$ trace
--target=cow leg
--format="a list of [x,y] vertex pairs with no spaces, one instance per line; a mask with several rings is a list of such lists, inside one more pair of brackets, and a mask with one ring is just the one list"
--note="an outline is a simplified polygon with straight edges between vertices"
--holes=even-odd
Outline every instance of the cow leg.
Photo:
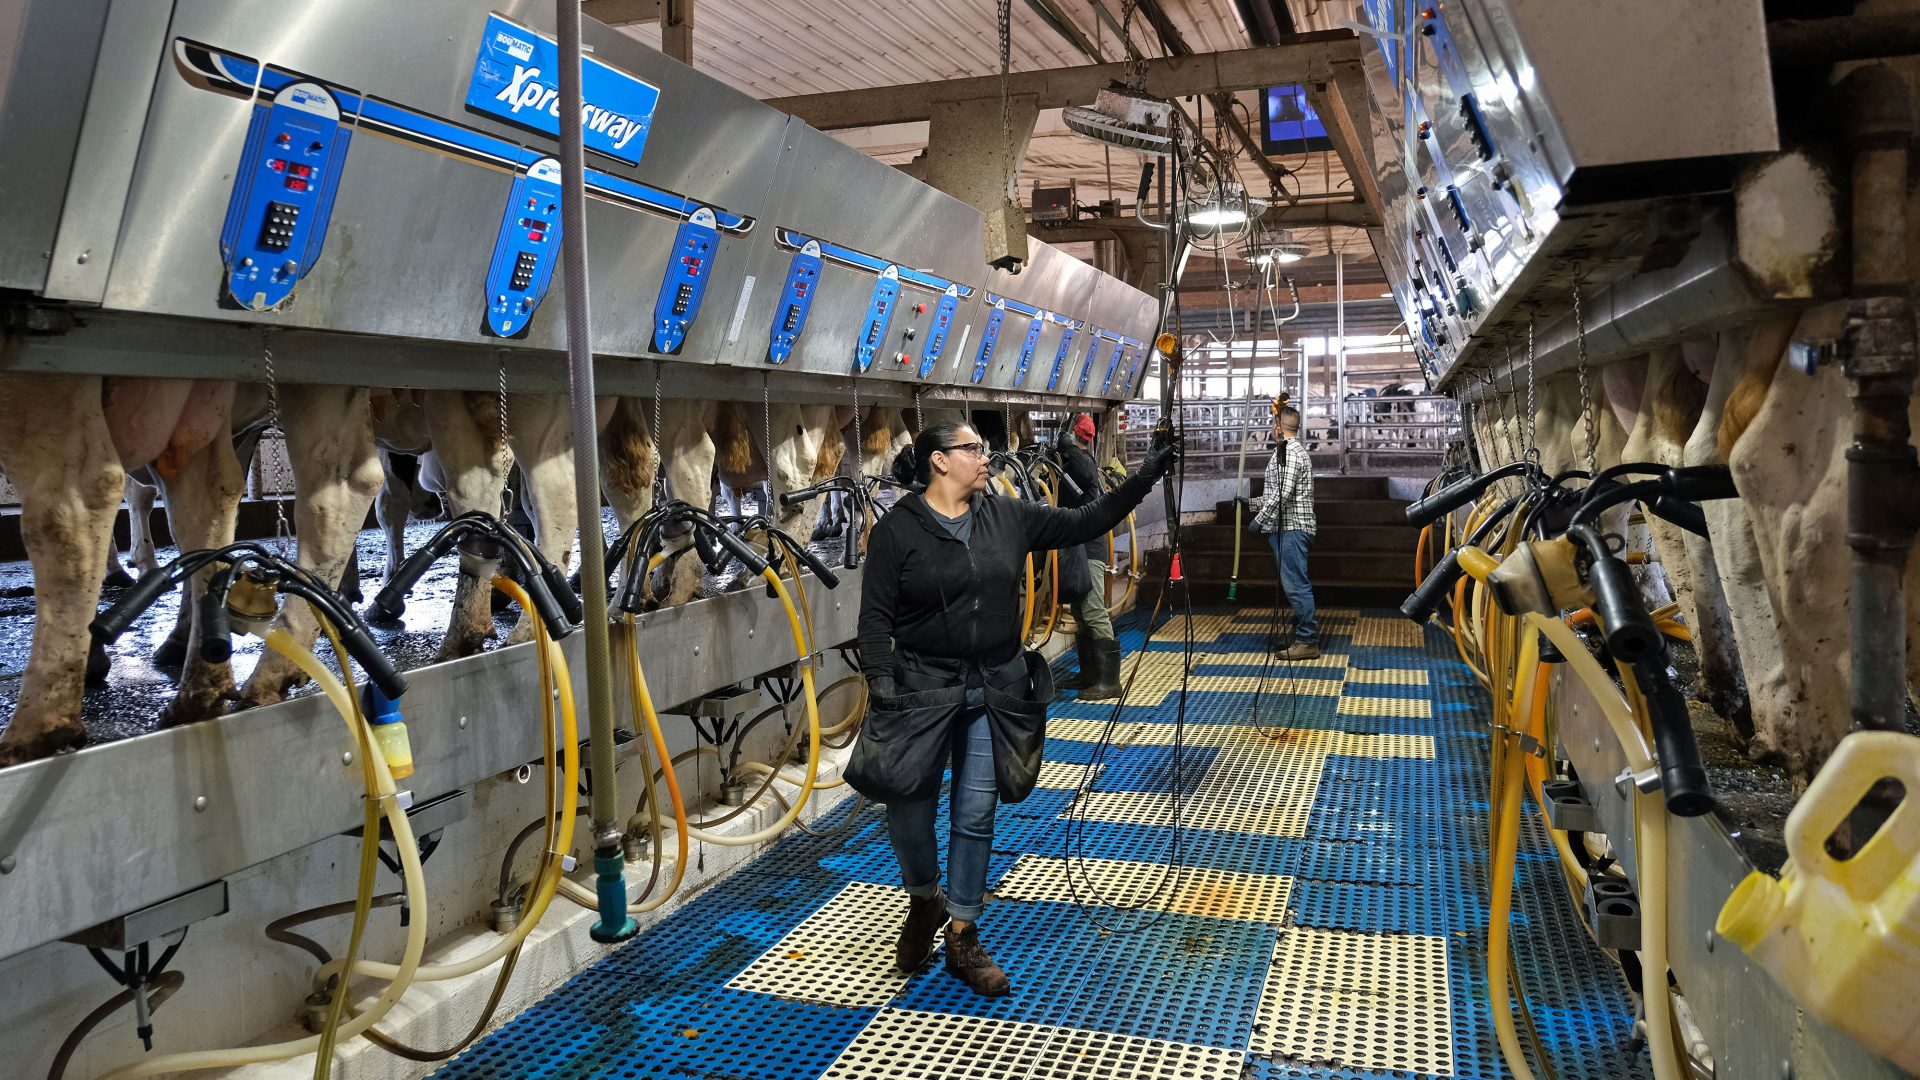
[[[223,433],[192,454],[176,472],[162,477],[170,528],[182,552],[222,547],[232,542],[244,479],[230,441]],[[172,727],[218,715],[235,692],[230,663],[203,660],[200,647],[204,628],[199,622],[197,601],[216,569],[210,566],[190,578],[180,600],[180,611],[185,617],[186,633],[182,646],[183,665],[175,697],[161,714],[162,726]]]
[[[382,573],[382,584],[388,582],[406,555],[404,543],[405,529],[409,521],[415,489],[410,479],[418,470],[417,459],[381,449],[379,453],[383,474],[383,484],[375,503],[375,515],[385,541],[385,558]],[[404,601],[390,619],[369,616],[370,620],[378,621],[385,625],[399,625],[404,611]]]
[[[382,480],[372,429],[366,388],[294,385],[281,388],[282,414],[296,491],[294,526],[299,540],[297,562],[323,581],[338,580]],[[290,661],[271,651],[264,654],[241,693],[245,705],[269,704],[282,700],[289,689],[305,681],[305,675]],[[304,602],[284,605],[278,624],[303,645],[311,646],[320,632],[317,621]]]
[[[713,479],[717,449],[710,434],[717,414],[717,406],[711,402],[681,400],[674,402],[663,410],[661,445],[666,461],[666,474],[670,497],[702,507],[711,506],[714,492]],[[690,601],[699,595],[703,583],[702,566],[698,558],[680,558],[673,561],[667,585],[659,600],[663,607]],[[669,551],[684,550],[691,542],[691,532],[669,540]]]
[[646,400],[627,397],[617,399],[600,434],[600,466],[603,492],[623,531],[651,510],[658,465],[651,442]]
[[[578,527],[568,401],[561,395],[510,395],[508,408],[510,445],[520,466],[522,503],[534,525],[534,544],[549,561],[564,571],[568,568]],[[523,611],[507,639],[508,645],[532,639],[536,615]],[[597,529],[582,541],[605,544],[604,534]]]
[[[499,445],[499,429],[493,398],[453,391],[427,393],[424,404],[428,431],[443,471],[450,512],[454,517],[476,509],[496,514],[501,510],[501,497],[512,462],[509,453]],[[494,633],[490,601],[492,584],[462,573],[457,582],[451,618],[438,655],[441,660],[476,654]]]
[[87,733],[79,718],[90,642],[88,627],[97,610],[100,576],[125,478],[102,409],[102,380],[97,377],[0,374],[0,470],[14,483],[21,500],[21,535],[34,571],[35,603],[32,646],[10,725],[0,740],[0,766],[47,756],[82,743]]
[[[102,580],[102,588],[125,588],[132,585],[135,579],[122,565],[114,542],[110,541],[107,547],[105,570]],[[125,500],[129,511],[130,530],[136,513],[135,506],[135,492],[141,486],[129,476],[124,483]]]

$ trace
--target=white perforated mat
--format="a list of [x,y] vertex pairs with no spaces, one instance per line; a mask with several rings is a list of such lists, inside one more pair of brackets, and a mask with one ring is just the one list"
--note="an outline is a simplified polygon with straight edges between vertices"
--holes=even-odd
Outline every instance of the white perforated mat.
[[1083,1080],[1238,1080],[1243,1074],[1243,1052],[1007,1020],[932,1013],[888,1010],[880,1012],[825,1073],[821,1080]]
[[1252,1053],[1357,1068],[1446,1075],[1453,1072],[1446,946],[1443,938],[1407,935],[1378,935],[1295,927],[1281,931],[1259,1007],[1250,1047]]
[[894,968],[894,944],[908,911],[909,898],[903,889],[854,881],[819,910],[807,918],[727,984],[730,988],[763,993],[792,1000],[853,1007],[884,1005],[895,997],[909,977]]
[[1200,916],[1275,923],[1284,921],[1293,880],[1285,876],[1234,872],[1201,867],[1172,868],[1166,864],[1085,858],[1072,861],[1030,854],[1022,857],[994,890],[997,898],[1022,901],[1091,902],[1116,907],[1145,908]]

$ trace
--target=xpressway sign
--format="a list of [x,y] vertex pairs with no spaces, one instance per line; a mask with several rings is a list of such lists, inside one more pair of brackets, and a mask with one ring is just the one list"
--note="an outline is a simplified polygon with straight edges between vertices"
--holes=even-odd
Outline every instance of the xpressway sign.
[[[471,109],[556,137],[559,130],[558,84],[559,56],[556,42],[497,14],[489,15],[465,103]],[[659,97],[658,89],[634,76],[592,58],[582,58],[582,72],[584,141],[587,148],[630,164],[638,164]]]

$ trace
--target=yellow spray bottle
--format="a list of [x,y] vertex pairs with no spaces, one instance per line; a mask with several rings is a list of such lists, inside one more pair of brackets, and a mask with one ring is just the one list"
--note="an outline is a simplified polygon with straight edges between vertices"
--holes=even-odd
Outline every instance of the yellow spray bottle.
[[[1716,932],[1741,947],[1807,1009],[1908,1071],[1920,1072],[1920,921],[1920,738],[1893,732],[1857,732],[1844,739],[1787,819],[1786,838],[1789,860],[1778,880],[1756,870],[1737,887],[1718,916]],[[1851,858],[1837,860],[1826,851],[1826,840],[1877,782],[1889,777],[1904,785],[1906,796],[1880,828]]]

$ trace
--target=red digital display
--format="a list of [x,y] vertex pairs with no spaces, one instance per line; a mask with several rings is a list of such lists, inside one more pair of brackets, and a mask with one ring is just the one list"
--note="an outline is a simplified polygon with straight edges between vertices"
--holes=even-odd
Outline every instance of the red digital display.
[[543,231],[537,230],[530,230],[528,234],[529,241],[536,242],[540,242],[544,240],[545,235]]
[[292,175],[304,178],[312,176],[312,166],[304,164],[295,163],[290,166],[288,170]]
[[309,181],[295,177],[288,177],[285,183],[286,188],[292,191],[301,192],[308,191]]
[[283,159],[269,159],[267,163],[270,170],[278,172],[284,172],[287,164]]

